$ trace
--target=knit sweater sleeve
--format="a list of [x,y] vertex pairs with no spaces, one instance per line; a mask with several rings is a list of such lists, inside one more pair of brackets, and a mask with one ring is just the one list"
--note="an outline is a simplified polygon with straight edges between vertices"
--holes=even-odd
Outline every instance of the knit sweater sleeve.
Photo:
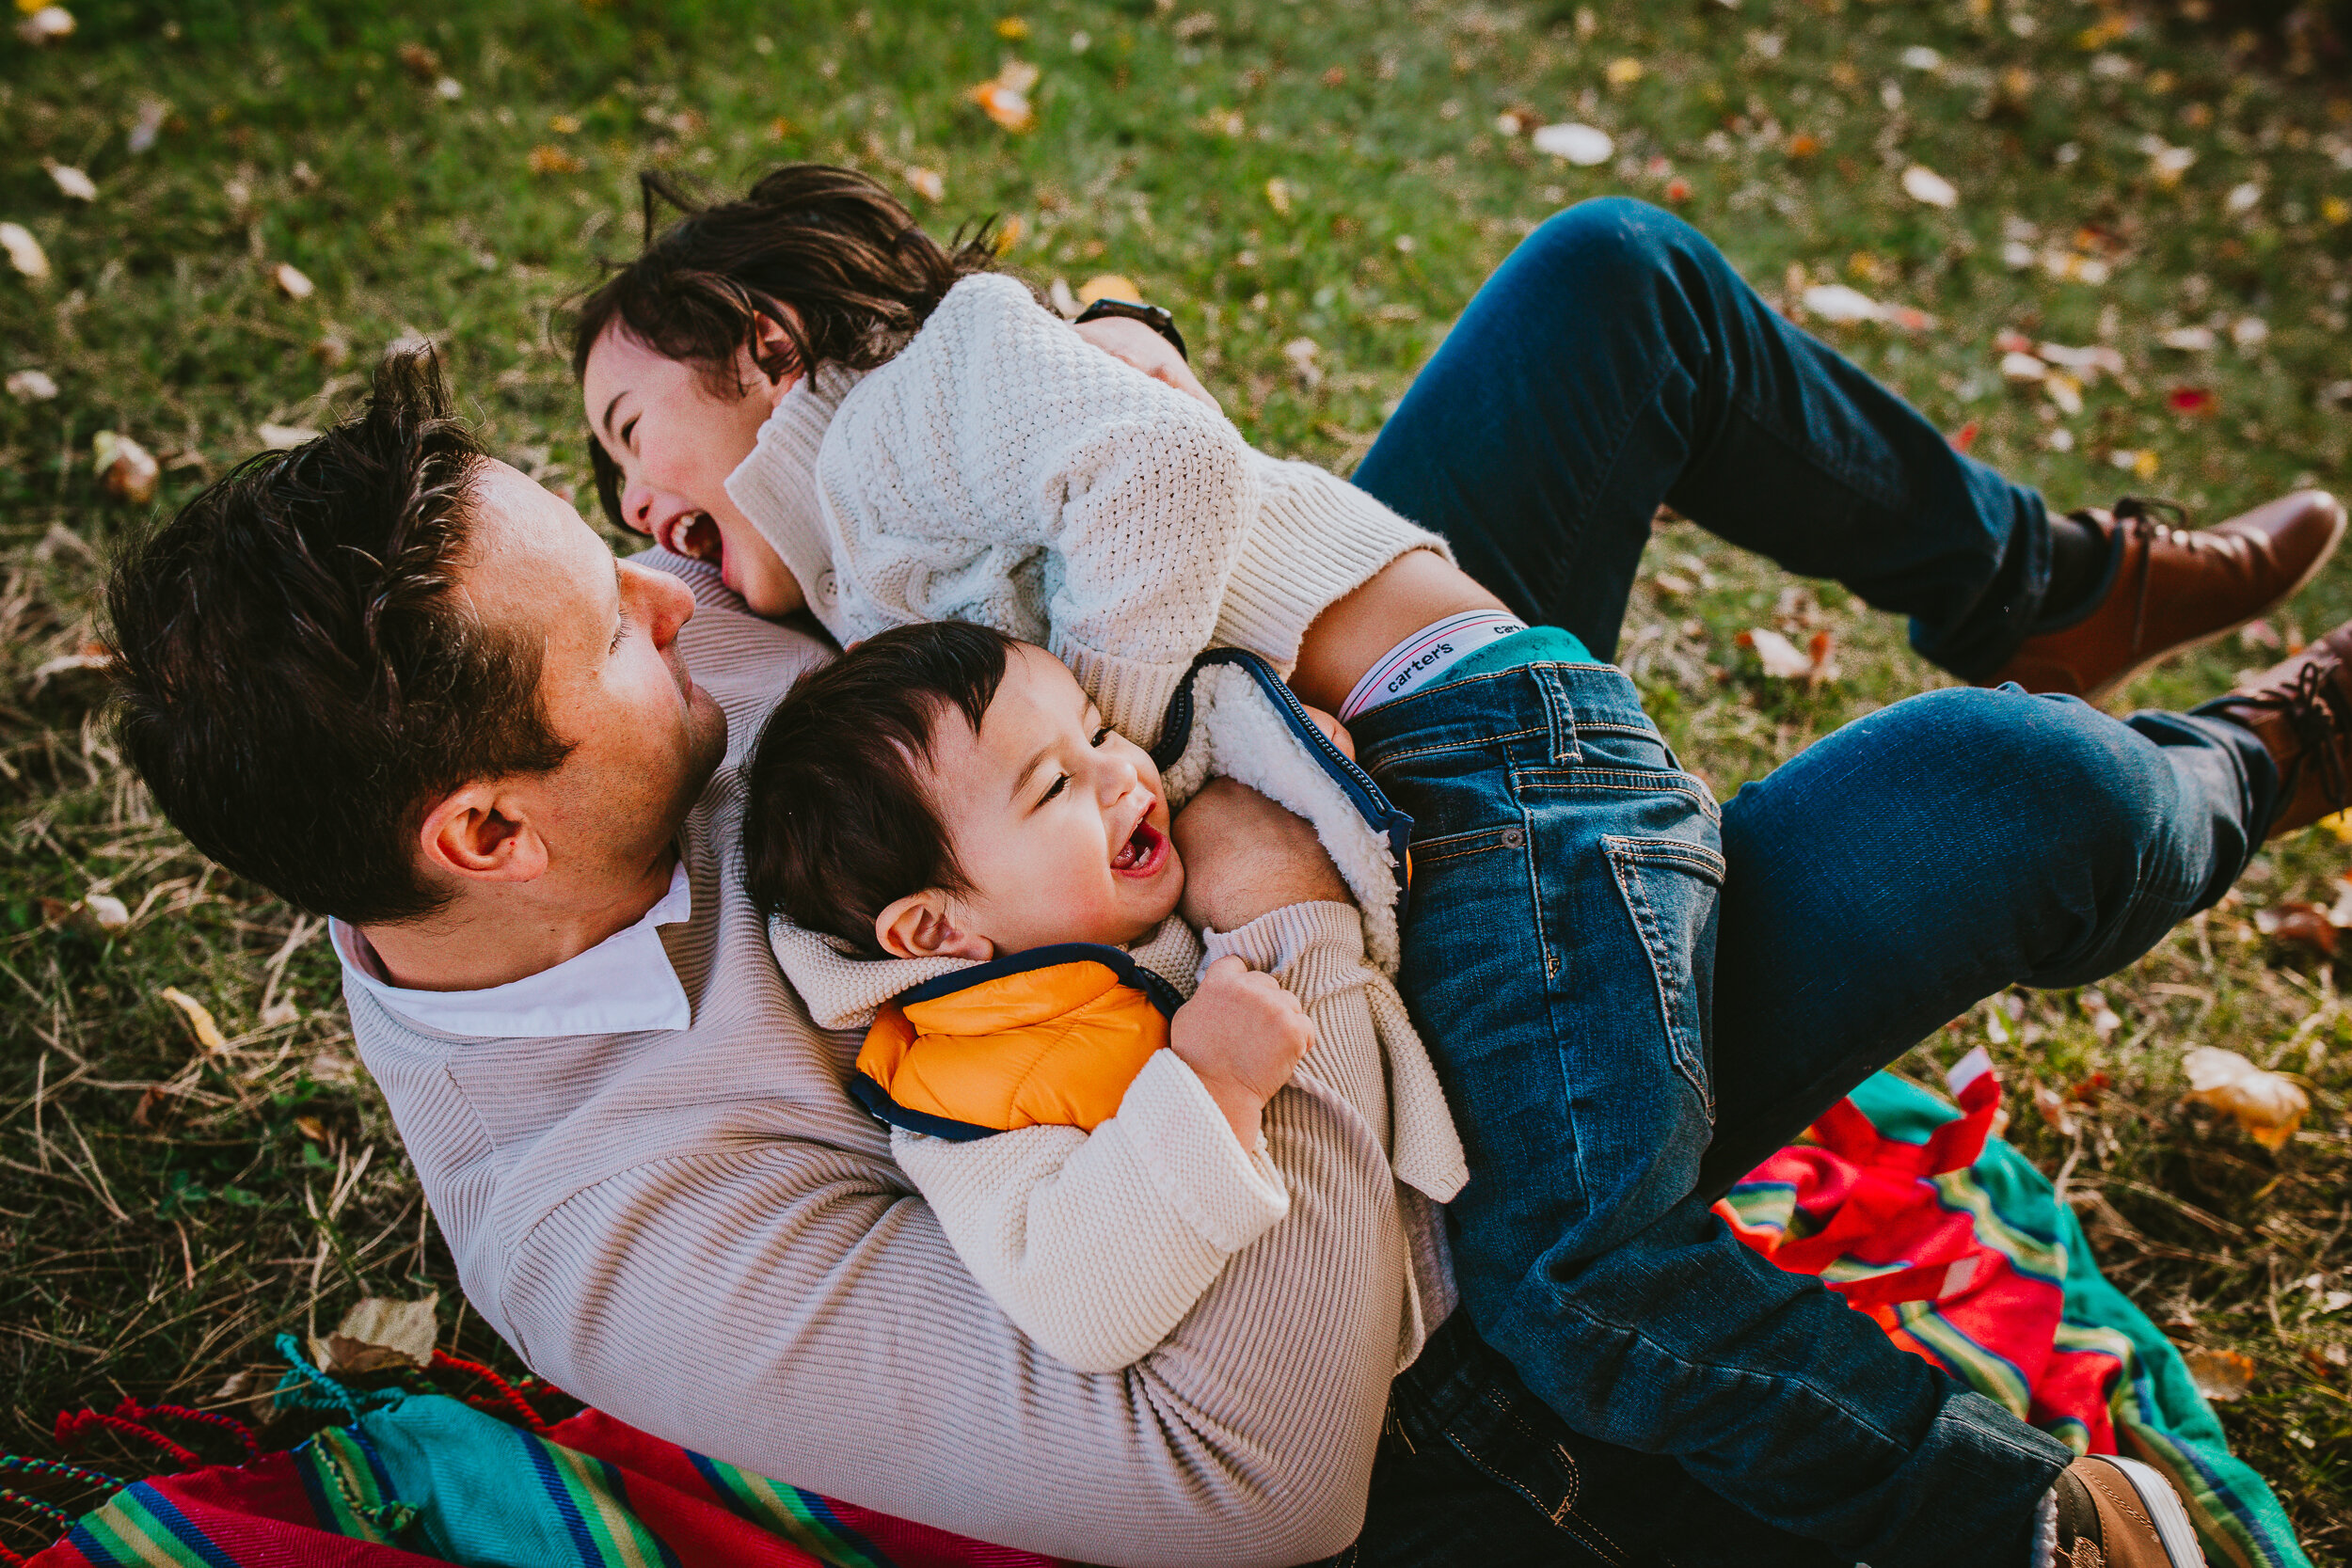
[[[844,522],[845,546],[861,554],[851,573],[895,617],[979,620],[1042,641],[1072,668],[1112,725],[1148,744],[1189,661],[1212,642],[1228,585],[1261,508],[1260,482],[1248,446],[1224,416],[1094,348],[1008,278],[981,276],[958,284],[911,347],[843,404],[819,468]],[[977,597],[1003,591],[1033,551],[1047,556],[1035,579],[1043,592],[1044,626]],[[847,519],[908,517],[930,538],[865,537]],[[942,515],[955,516],[961,543],[937,538]]]
[[893,1138],[893,1153],[933,1208],[952,1246],[1011,1321],[1057,1359],[1079,1371],[1109,1372],[1136,1364],[1165,1339],[1218,1275],[1230,1255],[1255,1241],[1288,1212],[1287,1188],[1263,1148],[1245,1152],[1200,1081],[1170,1051],[1152,1056],[1113,1117],[1091,1131],[1042,1125],[961,1143],[899,1131]]

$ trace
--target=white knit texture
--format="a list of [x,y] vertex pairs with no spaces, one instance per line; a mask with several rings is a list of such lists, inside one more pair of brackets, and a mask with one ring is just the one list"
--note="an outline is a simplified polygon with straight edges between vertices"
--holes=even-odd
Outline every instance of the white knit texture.
[[[897,1515],[1041,1553],[1109,1563],[1296,1563],[1339,1552],[1359,1530],[1374,1452],[1404,1326],[1405,1260],[1439,1243],[1405,1234],[1406,1204],[1389,1166],[1386,1085],[1375,1042],[1327,1031],[1265,1113],[1266,1150],[1292,1196],[1288,1216],[1235,1255],[1164,1344],[1126,1372],[1085,1375],[1054,1361],[1014,1327],[974,1279],[891,1154],[884,1132],[844,1091],[860,1037],[818,1030],[782,978],[733,863],[740,785],[723,772],[690,819],[685,837],[694,914],[662,935],[694,1010],[688,1030],[554,1039],[458,1039],[413,1028],[360,994],[348,997],[359,1052],[386,1096],[472,1304],[539,1373],[628,1423],[760,1474]],[[742,738],[811,643],[731,608],[713,573],[674,562],[703,608],[680,638],[693,676],[716,694]],[[1351,911],[1321,927],[1342,968],[1361,969],[1360,927]],[[1244,931],[1297,970],[1315,947],[1260,924]],[[1303,997],[1294,972],[1269,967]]]
[[[1049,648],[1071,667],[1111,723],[1142,744],[1155,737],[1167,702],[1194,656],[1211,644],[1250,647],[1287,673],[1314,617],[1406,551],[1445,544],[1322,469],[1258,454],[1216,411],[1094,348],[1009,277],[984,275],[959,281],[899,356],[858,380],[838,373],[787,392],[726,488],[800,580],[814,613],[845,644],[895,625],[939,618],[984,624]],[[812,460],[810,435],[826,422]]]

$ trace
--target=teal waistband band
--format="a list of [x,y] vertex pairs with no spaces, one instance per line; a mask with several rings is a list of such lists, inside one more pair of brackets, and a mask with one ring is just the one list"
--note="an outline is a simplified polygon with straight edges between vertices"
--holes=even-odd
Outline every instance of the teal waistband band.
[[1564,662],[1598,662],[1577,636],[1560,627],[1532,626],[1488,644],[1456,662],[1437,684],[1441,685],[1471,675],[1489,673],[1536,663]]

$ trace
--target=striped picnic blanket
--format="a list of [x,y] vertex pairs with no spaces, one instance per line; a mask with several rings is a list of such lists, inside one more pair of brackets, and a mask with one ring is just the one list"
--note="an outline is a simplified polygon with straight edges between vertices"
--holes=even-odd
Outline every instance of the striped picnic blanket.
[[30,1560],[39,1568],[402,1568],[429,1562],[499,1568],[1045,1568],[1055,1560],[956,1536],[769,1481],[652,1437],[591,1409],[535,1434],[444,1395],[392,1392],[357,1397],[367,1407],[349,1425],[327,1429],[292,1450],[133,1484],[75,1523],[60,1541]]
[[[873,1513],[744,1472],[645,1434],[592,1409],[548,1427],[508,1393],[519,1427],[441,1393],[353,1393],[310,1368],[290,1338],[279,1342],[294,1369],[279,1397],[338,1409],[351,1418],[291,1450],[127,1485],[31,1560],[40,1568],[389,1568],[427,1563],[597,1568],[1044,1568],[1051,1560]],[[2312,1568],[2268,1486],[2233,1455],[2175,1348],[2098,1270],[2079,1225],[2038,1170],[1991,1131],[2000,1095],[1986,1062],[1972,1056],[1952,1077],[1961,1108],[1882,1073],[1735,1188],[1719,1209],[1747,1242],[1791,1270],[1814,1274],[1880,1323],[1895,1341],[2084,1451],[2125,1451],[2164,1470],[2183,1495],[2212,1562],[2241,1568]]]
[[1813,1126],[1809,1142],[1786,1148],[1749,1175],[1717,1208],[1748,1243],[1791,1271],[1813,1274],[1877,1321],[1896,1342],[2083,1452],[2123,1452],[2163,1470],[2183,1497],[2210,1562],[2240,1568],[2311,1568],[2277,1499],[2260,1477],[2235,1456],[2177,1350],[2134,1304],[2101,1276],[2079,1223],[2039,1170],[1992,1131],[2001,1096],[1988,1059],[1973,1052],[1948,1076],[1960,1108],[1889,1074],[1878,1074]]

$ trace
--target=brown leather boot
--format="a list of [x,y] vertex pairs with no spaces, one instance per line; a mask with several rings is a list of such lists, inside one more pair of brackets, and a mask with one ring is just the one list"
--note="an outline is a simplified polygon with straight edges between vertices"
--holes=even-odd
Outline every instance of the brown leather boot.
[[2305,647],[2302,652],[2261,676],[2251,687],[2226,695],[2206,710],[2252,729],[2280,768],[2284,803],[2266,833],[2271,839],[2307,827],[2352,803],[2352,768],[2347,768],[2347,741],[2352,738],[2352,622]]
[[2204,1568],[2205,1561],[2184,1507],[2168,1481],[2150,1465],[2117,1456],[2099,1455],[2076,1459],[2059,1477],[2051,1493],[2057,1508],[2056,1562],[2066,1568]]
[[2233,631],[2297,593],[2328,560],[2345,530],[2345,510],[2332,495],[2305,490],[2282,497],[2209,530],[2190,531],[2184,508],[2171,501],[2127,496],[2109,513],[2091,508],[2070,515],[2098,530],[2122,554],[2104,597],[2072,624],[2031,637],[1985,686],[2013,681],[2030,691],[2067,692],[2096,703],[2160,660]]

